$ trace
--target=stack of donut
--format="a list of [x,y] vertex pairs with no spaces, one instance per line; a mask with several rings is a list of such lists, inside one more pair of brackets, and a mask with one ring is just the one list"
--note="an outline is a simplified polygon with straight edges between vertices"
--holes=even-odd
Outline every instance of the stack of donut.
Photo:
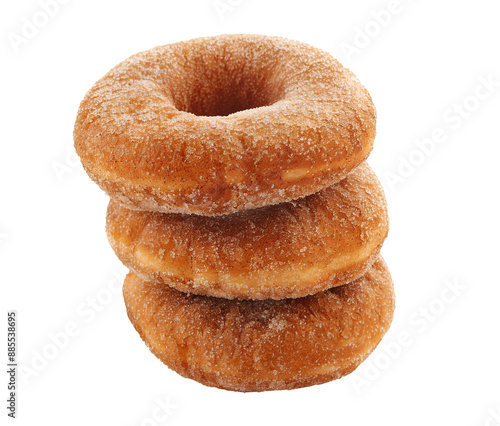
[[87,93],[79,109],[74,132],[75,147],[89,176],[111,197],[107,215],[107,236],[116,254],[130,270],[123,289],[128,316],[145,343],[158,358],[177,373],[210,386],[239,391],[290,389],[326,382],[350,373],[373,351],[390,326],[394,309],[393,283],[379,252],[389,229],[383,189],[366,162],[375,138],[376,113],[369,95],[353,74],[328,54],[309,45],[276,37],[249,35],[225,35],[180,42],[136,54],[112,69]]

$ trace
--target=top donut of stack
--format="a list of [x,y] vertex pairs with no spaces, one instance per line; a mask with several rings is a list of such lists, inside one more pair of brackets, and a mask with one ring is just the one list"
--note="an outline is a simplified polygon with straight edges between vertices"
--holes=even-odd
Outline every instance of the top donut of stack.
[[293,200],[315,193],[343,179],[370,154],[375,136],[376,113],[370,95],[353,74],[327,53],[305,44],[281,38],[256,35],[226,35],[189,40],[164,46],[134,55],[111,70],[87,93],[79,109],[74,131],[75,147],[88,174],[111,197],[135,209],[185,214],[222,215]]

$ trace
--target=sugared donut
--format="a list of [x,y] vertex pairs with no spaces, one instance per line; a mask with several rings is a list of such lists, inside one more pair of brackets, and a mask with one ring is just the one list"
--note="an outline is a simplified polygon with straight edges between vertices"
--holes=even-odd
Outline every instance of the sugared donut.
[[363,163],[342,181],[317,193],[295,201],[237,213],[222,217],[170,214],[132,210],[112,200],[108,206],[107,221],[107,232],[110,243],[120,260],[144,279],[163,283],[185,292],[229,298],[258,299],[300,297],[347,283],[361,276],[374,261],[388,232],[388,219],[383,191],[376,177],[367,164]]
[[233,300],[186,294],[159,283],[153,283],[142,280],[132,273],[126,277],[123,291],[129,318],[151,351],[164,363],[179,374],[207,385],[235,391],[259,391],[298,388],[322,383],[339,378],[351,372],[372,352],[388,329],[392,320],[394,308],[393,284],[384,261],[380,257],[362,278],[348,285],[331,289],[315,295],[297,299],[254,301]]
[[369,94],[353,74],[327,53],[305,44],[281,38],[256,35],[223,35],[185,41],[160,47],[134,55],[111,70],[86,94],[79,109],[74,132],[75,147],[88,174],[112,197],[136,209],[169,212],[219,215],[291,200],[314,193],[340,180],[369,155],[375,135],[375,110]]

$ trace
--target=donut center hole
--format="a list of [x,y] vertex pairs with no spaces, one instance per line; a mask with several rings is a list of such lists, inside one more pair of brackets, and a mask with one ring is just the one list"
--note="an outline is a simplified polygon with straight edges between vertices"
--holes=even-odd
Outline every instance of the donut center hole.
[[280,87],[270,84],[265,75],[250,75],[225,72],[218,70],[218,72],[193,78],[186,86],[187,90],[181,102],[176,102],[176,106],[179,110],[191,113],[198,116],[227,116],[242,111],[271,105],[280,99],[281,91]]

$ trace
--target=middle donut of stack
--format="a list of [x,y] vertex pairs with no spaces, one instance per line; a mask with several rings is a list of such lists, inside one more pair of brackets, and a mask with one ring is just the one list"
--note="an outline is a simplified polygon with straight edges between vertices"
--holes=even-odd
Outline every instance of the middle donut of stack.
[[109,203],[107,215],[107,234],[112,247],[121,261],[144,280],[163,283],[182,292],[218,297],[260,300],[302,297],[351,282],[363,275],[375,260],[388,233],[388,218],[383,190],[368,164],[362,163],[341,182],[310,196],[291,202],[215,217],[175,214],[132,210],[113,200]]

